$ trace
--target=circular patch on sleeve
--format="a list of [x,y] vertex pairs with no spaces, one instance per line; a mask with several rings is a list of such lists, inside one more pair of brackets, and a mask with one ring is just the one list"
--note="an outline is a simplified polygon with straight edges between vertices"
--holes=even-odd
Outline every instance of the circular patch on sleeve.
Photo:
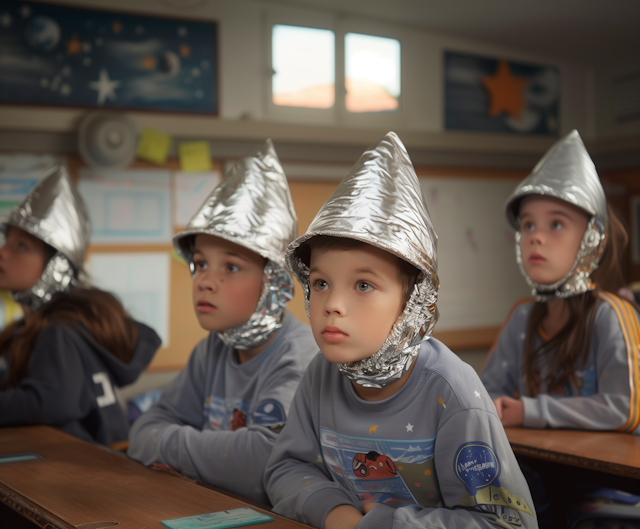
[[285,424],[286,416],[283,406],[277,400],[271,399],[266,399],[260,403],[255,410],[253,416],[253,424],[258,426],[271,427]]
[[476,441],[463,444],[459,449],[454,459],[454,470],[457,476],[464,484],[467,491],[471,496],[475,496],[478,490],[491,485],[495,487],[500,487],[498,479],[501,470],[499,460],[492,448],[486,443]]

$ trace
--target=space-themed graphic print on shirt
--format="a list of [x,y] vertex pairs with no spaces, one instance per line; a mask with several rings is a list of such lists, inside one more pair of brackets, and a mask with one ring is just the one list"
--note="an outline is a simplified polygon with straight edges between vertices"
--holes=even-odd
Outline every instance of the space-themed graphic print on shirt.
[[274,399],[266,399],[259,404],[251,415],[251,401],[234,398],[227,399],[212,395],[205,400],[204,412],[208,419],[209,426],[216,430],[229,430],[233,431],[246,426],[262,426],[274,430],[278,430],[282,428],[286,420],[285,411],[281,403]]
[[398,507],[412,503],[418,503],[424,506],[438,507],[443,505],[436,477],[433,456],[435,439],[413,440],[399,440],[360,438],[343,435],[326,428],[320,428],[320,438],[324,463],[331,472],[335,481],[358,496],[361,500],[387,504],[393,507]]

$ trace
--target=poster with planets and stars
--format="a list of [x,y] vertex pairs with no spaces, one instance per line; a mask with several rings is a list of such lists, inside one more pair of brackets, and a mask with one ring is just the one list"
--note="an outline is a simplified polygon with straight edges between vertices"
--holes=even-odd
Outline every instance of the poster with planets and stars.
[[217,78],[217,23],[120,13],[13,0],[4,0],[0,5],[0,103],[14,103],[206,113],[218,114]]
[[445,51],[444,58],[445,98],[445,126],[446,130],[476,131],[530,135],[558,135],[560,129],[559,112],[561,88],[559,71],[555,66],[530,64],[498,58],[485,57],[456,52]]

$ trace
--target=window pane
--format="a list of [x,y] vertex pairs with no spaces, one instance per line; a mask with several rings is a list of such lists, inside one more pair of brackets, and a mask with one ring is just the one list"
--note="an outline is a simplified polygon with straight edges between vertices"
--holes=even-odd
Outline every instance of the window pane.
[[345,103],[346,109],[351,112],[373,112],[396,111],[399,106],[399,97],[401,92],[400,75],[400,41],[393,39],[353,33],[348,33],[345,38],[346,86],[347,93]]
[[273,103],[277,105],[325,109],[333,107],[335,96],[335,41],[334,32],[327,30],[274,24],[272,36],[272,65],[274,72],[272,83],[272,93]]

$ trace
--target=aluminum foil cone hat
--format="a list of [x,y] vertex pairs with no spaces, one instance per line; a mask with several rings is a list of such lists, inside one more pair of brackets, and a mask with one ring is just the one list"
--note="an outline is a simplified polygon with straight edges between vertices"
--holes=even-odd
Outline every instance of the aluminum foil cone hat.
[[190,221],[186,228],[174,237],[174,245],[177,252],[186,260],[190,260],[192,239],[196,234],[206,234],[220,237],[245,247],[283,267],[285,266],[284,255],[287,245],[297,236],[297,219],[286,178],[271,140],[267,140],[262,151],[253,156],[243,158],[230,170],[223,180],[213,191]]
[[[605,248],[609,222],[605,194],[595,167],[577,130],[574,130],[554,144],[533,169],[532,173],[519,184],[506,202],[505,210],[508,221],[516,230],[516,257],[522,273],[539,301],[555,298],[564,298],[583,293],[596,287],[590,279],[591,273],[597,268]],[[519,217],[520,206],[523,198],[532,195],[539,195],[557,198],[581,208],[589,215],[590,219],[573,266],[565,276],[552,284],[539,284],[531,280],[523,268],[520,247],[521,237]]]
[[34,310],[46,303],[57,293],[66,291],[77,283],[77,274],[82,268],[85,252],[91,236],[91,225],[82,199],[74,187],[65,168],[57,165],[46,174],[17,206],[12,209],[2,225],[4,230],[8,225],[18,227],[43,241],[54,248],[57,252],[48,262],[40,279],[30,290],[13,293],[14,299]]
[[358,240],[386,251],[414,265],[421,273],[410,299],[380,350],[367,359],[350,364],[340,364],[341,372],[363,386],[380,387],[400,378],[409,367],[418,350],[420,341],[431,334],[437,318],[436,303],[439,284],[437,272],[437,239],[416,174],[405,147],[395,133],[391,132],[368,148],[321,209],[305,234],[297,238],[287,249],[287,262],[303,287],[308,311],[310,289],[309,282],[309,270],[304,258],[306,242],[316,236],[325,235]]
[[202,234],[216,236],[242,246],[268,259],[264,269],[264,288],[255,311],[246,323],[236,328],[217,332],[218,336],[228,345],[240,350],[250,349],[263,343],[283,325],[285,306],[293,298],[293,282],[285,264],[284,254],[287,247],[297,234],[297,218],[286,178],[271,140],[267,140],[262,151],[250,157],[243,158],[228,173],[221,183],[214,189],[184,230],[174,236],[174,246],[177,252],[189,262],[192,274],[196,273],[192,259],[195,235]]

